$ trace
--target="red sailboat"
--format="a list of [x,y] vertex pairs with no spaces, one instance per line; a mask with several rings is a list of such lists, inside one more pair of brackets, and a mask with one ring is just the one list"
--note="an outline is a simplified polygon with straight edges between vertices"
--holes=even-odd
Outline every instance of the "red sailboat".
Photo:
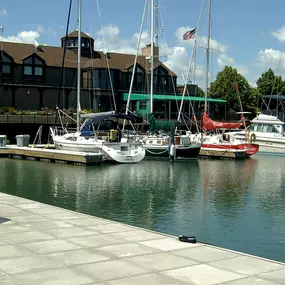
[[[205,135],[203,141],[202,146],[202,150],[208,150],[227,151],[232,153],[235,152],[239,152],[239,157],[248,157],[255,154],[259,151],[259,145],[251,143],[239,143],[235,141],[234,137],[226,133],[222,133],[224,134]],[[242,123],[238,122],[218,122],[211,119],[206,112],[203,112],[202,124],[204,131],[210,131],[214,130],[221,129],[225,130],[241,128]],[[244,121],[244,119],[241,120]]]

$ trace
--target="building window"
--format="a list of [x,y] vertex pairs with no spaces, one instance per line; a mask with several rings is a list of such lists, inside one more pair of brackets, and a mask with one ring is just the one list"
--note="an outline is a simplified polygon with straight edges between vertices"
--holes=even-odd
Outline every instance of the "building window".
[[145,101],[139,101],[139,109],[142,110],[146,110],[147,108],[147,102]]
[[[102,69],[100,70],[94,70],[93,75],[93,88],[110,89],[115,87],[115,72],[114,70],[110,70],[110,76],[107,69]],[[110,82],[110,77],[111,77],[112,82],[112,86]]]
[[43,80],[44,78],[44,72],[45,64],[43,60],[34,55],[33,55],[28,58],[24,60],[24,78],[28,80]]
[[[142,92],[143,91],[145,90],[145,85],[144,87],[145,80],[144,82],[145,77],[144,70],[138,63],[136,66],[136,70],[134,75],[133,90]],[[128,89],[130,85],[131,79],[132,78],[133,66],[131,66],[131,67],[127,69],[126,78],[127,76],[127,81],[125,84],[124,89]]]
[[93,75],[93,88],[99,88],[99,74],[100,70],[94,70]]
[[154,76],[155,92],[160,93],[166,93],[170,92],[169,83],[169,76],[167,70],[166,70],[162,67],[159,66],[159,67],[154,70]]
[[12,59],[11,59],[6,55],[2,52],[0,50],[0,72],[1,72],[3,76],[7,76],[8,77],[12,76]]
[[33,74],[32,70],[32,66],[24,66],[24,74],[27,75],[32,75]]

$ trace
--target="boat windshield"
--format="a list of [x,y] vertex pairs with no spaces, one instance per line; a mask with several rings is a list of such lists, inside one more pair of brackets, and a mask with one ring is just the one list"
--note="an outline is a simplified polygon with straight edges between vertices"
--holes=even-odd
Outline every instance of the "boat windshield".
[[253,123],[247,128],[249,132],[250,131],[255,132],[272,133],[284,133],[283,125],[279,125],[265,124],[267,123],[262,124],[258,123],[260,124]]

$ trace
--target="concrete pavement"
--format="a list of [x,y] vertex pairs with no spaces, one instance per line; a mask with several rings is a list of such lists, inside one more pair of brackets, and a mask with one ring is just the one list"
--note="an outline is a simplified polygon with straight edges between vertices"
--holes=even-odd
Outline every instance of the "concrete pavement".
[[162,284],[169,285],[183,284],[204,285],[222,284],[227,285],[276,285],[285,284],[285,264],[264,259],[200,243],[192,244],[180,242],[177,238],[75,212],[6,194],[0,192],[0,218],[11,219],[8,221],[0,219],[0,285],[75,285],[79,284],[122,285]]

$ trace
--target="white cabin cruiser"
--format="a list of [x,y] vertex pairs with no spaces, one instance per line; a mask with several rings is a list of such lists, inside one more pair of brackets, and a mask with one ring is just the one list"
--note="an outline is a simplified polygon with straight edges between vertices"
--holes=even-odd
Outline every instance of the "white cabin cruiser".
[[252,143],[255,143],[259,145],[259,153],[280,154],[285,154],[285,122],[281,121],[277,117],[270,115],[263,114],[259,114],[258,116],[251,121],[251,125],[244,131],[227,133],[232,135],[235,139],[241,142],[245,142],[246,140]]

